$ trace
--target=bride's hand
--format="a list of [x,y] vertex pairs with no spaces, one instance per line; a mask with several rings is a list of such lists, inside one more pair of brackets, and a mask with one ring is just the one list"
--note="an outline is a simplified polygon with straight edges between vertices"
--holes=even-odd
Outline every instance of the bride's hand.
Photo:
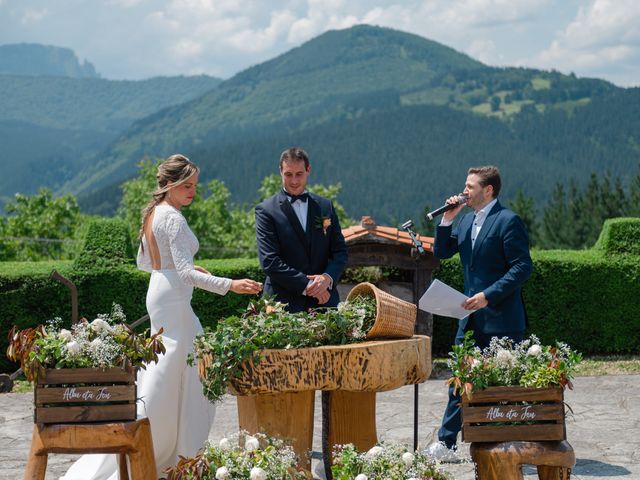
[[195,265],[194,264],[194,269],[205,274],[211,275],[210,274],[210,272],[203,267]]
[[242,279],[240,280],[232,280],[230,290],[235,293],[242,294],[255,294],[259,293],[262,289],[262,284],[253,280],[249,279]]

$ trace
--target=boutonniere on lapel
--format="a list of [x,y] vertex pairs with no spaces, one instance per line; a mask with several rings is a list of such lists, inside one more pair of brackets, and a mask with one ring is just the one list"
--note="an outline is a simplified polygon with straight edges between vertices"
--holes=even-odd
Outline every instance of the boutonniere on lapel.
[[326,236],[327,232],[331,225],[331,221],[330,217],[326,216],[316,217],[316,228],[318,229],[322,229],[324,235]]

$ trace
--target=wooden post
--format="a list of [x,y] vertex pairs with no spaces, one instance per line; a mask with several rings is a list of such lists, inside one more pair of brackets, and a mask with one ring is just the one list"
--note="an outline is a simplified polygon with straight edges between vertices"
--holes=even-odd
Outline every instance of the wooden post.
[[477,480],[523,480],[522,465],[537,465],[540,480],[569,480],[570,469],[575,463],[575,454],[570,444],[566,441],[546,442],[510,441],[512,442],[486,443],[472,442],[470,450],[473,461],[476,463]]
[[367,451],[377,443],[376,417],[376,392],[350,392],[337,390],[328,392],[330,413],[329,418],[328,446],[329,450],[328,455],[332,455],[333,446],[351,443],[360,451]]
[[24,477],[25,480],[44,480],[48,458],[43,444],[43,440],[40,435],[40,430],[36,424],[34,426],[31,445]]
[[310,462],[309,453],[312,449],[313,435],[313,421],[315,392],[314,390],[289,393],[263,394],[237,397],[238,416],[240,430],[245,430],[250,434],[267,432],[268,434],[291,442],[293,448],[299,459],[299,466],[306,469],[310,469]]

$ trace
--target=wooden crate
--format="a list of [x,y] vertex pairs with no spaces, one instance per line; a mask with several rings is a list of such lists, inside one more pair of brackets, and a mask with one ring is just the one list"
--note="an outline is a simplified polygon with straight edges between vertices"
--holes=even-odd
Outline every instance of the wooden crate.
[[542,389],[518,387],[491,387],[473,393],[471,400],[465,395],[462,396],[462,437],[465,442],[540,441],[566,440],[566,434],[563,389],[559,387]]
[[90,368],[75,368],[73,369],[47,369],[43,378],[39,378],[34,391],[34,422],[47,424],[52,423],[80,423],[110,421],[128,421],[136,419],[136,376],[135,369],[112,368],[105,370]]

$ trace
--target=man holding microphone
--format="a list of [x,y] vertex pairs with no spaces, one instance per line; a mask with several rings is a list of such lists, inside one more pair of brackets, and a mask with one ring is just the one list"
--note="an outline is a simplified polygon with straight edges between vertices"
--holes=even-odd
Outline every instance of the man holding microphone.
[[[528,236],[523,222],[515,213],[501,205],[497,199],[501,186],[500,173],[495,166],[469,168],[462,197],[452,196],[446,202],[457,206],[445,212],[436,232],[433,255],[444,260],[459,252],[464,274],[464,293],[469,297],[462,306],[470,311],[470,315],[460,320],[455,342],[460,345],[466,332],[472,330],[476,346],[483,348],[488,346],[492,337],[508,337],[517,342],[522,341],[527,321],[522,297],[521,288],[532,272],[532,262],[529,252]],[[426,452],[443,461],[457,461],[455,453],[458,433],[461,429],[461,418],[460,397],[450,388],[449,399],[438,434],[438,442],[431,443]],[[457,226],[453,229],[453,221],[466,205],[475,211],[464,215]]]

